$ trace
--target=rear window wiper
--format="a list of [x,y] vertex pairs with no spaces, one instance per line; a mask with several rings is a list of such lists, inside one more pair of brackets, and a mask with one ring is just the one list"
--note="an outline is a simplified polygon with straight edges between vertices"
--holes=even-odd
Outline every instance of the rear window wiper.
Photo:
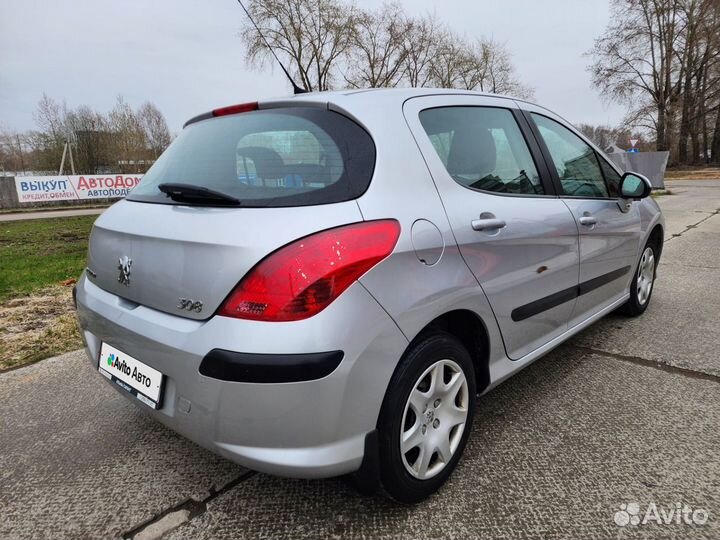
[[230,205],[241,206],[241,201],[233,196],[201,186],[181,183],[163,183],[158,185],[158,189],[174,201],[180,202],[205,204],[209,203],[217,205]]

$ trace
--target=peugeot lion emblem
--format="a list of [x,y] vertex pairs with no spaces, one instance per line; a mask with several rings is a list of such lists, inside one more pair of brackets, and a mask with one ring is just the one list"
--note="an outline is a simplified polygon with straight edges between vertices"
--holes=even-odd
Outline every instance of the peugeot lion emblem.
[[124,256],[119,258],[119,262],[118,266],[119,272],[118,281],[125,286],[129,286],[130,282],[131,269],[132,265],[132,260],[128,256]]

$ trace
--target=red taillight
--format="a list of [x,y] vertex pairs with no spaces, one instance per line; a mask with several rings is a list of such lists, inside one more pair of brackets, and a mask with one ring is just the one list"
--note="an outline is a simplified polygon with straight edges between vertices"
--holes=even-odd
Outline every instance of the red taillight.
[[353,224],[323,231],[293,242],[273,253],[256,265],[241,281],[219,309],[218,314],[223,316],[262,321],[293,321],[308,318],[323,310],[355,281],[393,251],[399,236],[400,226],[396,220],[381,220]]
[[228,106],[212,110],[212,116],[214,117],[235,114],[253,111],[258,110],[258,102],[248,102],[250,103],[245,103]]

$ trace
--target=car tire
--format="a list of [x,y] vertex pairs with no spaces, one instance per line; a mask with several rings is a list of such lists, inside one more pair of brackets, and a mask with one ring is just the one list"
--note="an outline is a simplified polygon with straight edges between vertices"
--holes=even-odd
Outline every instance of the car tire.
[[381,482],[387,494],[397,501],[404,503],[417,503],[438,490],[450,476],[459,461],[471,430],[476,400],[475,370],[470,355],[460,341],[449,333],[435,332],[417,338],[404,354],[390,382],[381,410],[378,423],[378,445]]
[[658,247],[649,241],[645,246],[642,253],[631,284],[630,291],[630,299],[619,309],[622,313],[629,316],[636,317],[644,313],[648,306],[651,298],[655,280],[658,261]]

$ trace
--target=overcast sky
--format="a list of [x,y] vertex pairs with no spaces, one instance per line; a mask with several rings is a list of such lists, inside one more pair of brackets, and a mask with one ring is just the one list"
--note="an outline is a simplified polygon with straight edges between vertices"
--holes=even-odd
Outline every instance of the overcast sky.
[[[148,99],[158,105],[167,118],[172,132],[177,132],[188,117],[222,105],[288,94],[291,90],[278,67],[268,65],[262,72],[246,67],[238,31],[243,14],[235,0],[0,0],[0,126],[20,130],[33,128],[33,112],[42,92],[73,107],[85,104],[107,113],[120,93],[135,107]],[[522,80],[535,88],[535,100],[575,123],[618,124],[623,116],[621,107],[605,104],[591,85],[586,67],[590,60],[583,56],[608,23],[609,0],[403,0],[408,13],[419,14],[431,12],[467,37],[489,36],[506,45]],[[381,0],[365,0],[361,5],[379,5]]]

